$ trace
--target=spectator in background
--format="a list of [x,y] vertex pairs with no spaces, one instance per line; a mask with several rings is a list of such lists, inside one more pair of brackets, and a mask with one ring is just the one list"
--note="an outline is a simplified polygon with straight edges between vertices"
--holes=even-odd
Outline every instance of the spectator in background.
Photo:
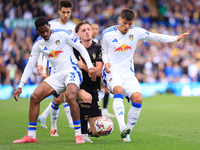
[[13,88],[15,91],[16,82],[15,84],[15,79],[17,72],[18,67],[17,66],[14,62],[16,60],[12,57],[11,56],[10,62],[7,66],[6,68],[7,74],[8,83],[10,80],[10,84],[14,87]]

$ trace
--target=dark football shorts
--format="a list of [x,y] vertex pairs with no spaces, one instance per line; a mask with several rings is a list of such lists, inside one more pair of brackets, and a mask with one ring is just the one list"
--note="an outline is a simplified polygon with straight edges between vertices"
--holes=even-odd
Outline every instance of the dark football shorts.
[[101,108],[100,107],[98,93],[94,93],[96,94],[91,94],[93,99],[92,98],[92,103],[90,107],[90,113],[89,117],[93,117],[102,116]]

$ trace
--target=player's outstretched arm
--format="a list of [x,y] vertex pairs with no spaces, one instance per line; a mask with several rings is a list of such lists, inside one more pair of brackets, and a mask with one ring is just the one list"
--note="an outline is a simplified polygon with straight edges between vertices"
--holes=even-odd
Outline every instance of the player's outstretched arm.
[[18,88],[18,89],[14,91],[14,97],[17,102],[19,100],[17,99],[22,92],[22,88]]
[[179,41],[185,37],[183,36],[187,36],[190,35],[190,31],[188,31],[184,33],[179,35],[177,38],[177,41]]

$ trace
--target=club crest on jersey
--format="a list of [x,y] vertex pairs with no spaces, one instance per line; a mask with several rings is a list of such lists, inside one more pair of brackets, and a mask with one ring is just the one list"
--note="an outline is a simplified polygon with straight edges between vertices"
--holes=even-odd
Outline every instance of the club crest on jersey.
[[60,45],[60,40],[57,40],[55,41],[56,45]]
[[93,60],[97,59],[96,58],[96,54],[94,53],[91,55],[93,56]]
[[118,52],[116,51],[121,52],[125,52],[129,50],[132,50],[132,46],[133,45],[129,46],[125,44],[122,44],[120,47],[116,48],[114,46],[115,51],[113,52]]
[[131,34],[130,36],[129,34],[129,39],[132,41],[134,38],[135,37]]
[[68,30],[68,33],[69,31],[72,35],[72,30]]

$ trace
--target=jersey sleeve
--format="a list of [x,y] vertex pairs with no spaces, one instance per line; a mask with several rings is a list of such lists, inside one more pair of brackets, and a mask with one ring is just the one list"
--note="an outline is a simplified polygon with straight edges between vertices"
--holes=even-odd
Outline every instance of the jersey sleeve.
[[38,66],[41,65],[43,65],[43,57],[42,59],[43,55],[41,52],[39,56],[37,63],[38,61]]
[[173,36],[161,34],[155,33],[150,32],[142,28],[137,28],[138,32],[139,30],[140,35],[140,39],[144,41],[148,41],[163,42],[176,42],[177,40],[177,36]]
[[92,63],[88,53],[86,49],[80,42],[78,39],[78,37],[74,38],[76,37],[72,38],[68,37],[67,39],[67,43],[73,47],[80,52],[81,55],[86,62],[88,69],[93,68],[94,67]]
[[46,57],[43,57],[43,65],[42,63],[43,67],[43,73],[47,74],[46,73],[47,61]]
[[37,61],[39,57],[40,53],[39,47],[36,45],[34,45],[32,49],[32,52],[31,53],[27,64],[22,75],[19,86],[17,87],[22,88],[23,86],[26,82],[30,76]]
[[108,57],[108,46],[106,40],[106,35],[103,35],[102,33],[101,41],[101,45],[102,55],[102,59],[104,63],[105,64],[109,62]]

